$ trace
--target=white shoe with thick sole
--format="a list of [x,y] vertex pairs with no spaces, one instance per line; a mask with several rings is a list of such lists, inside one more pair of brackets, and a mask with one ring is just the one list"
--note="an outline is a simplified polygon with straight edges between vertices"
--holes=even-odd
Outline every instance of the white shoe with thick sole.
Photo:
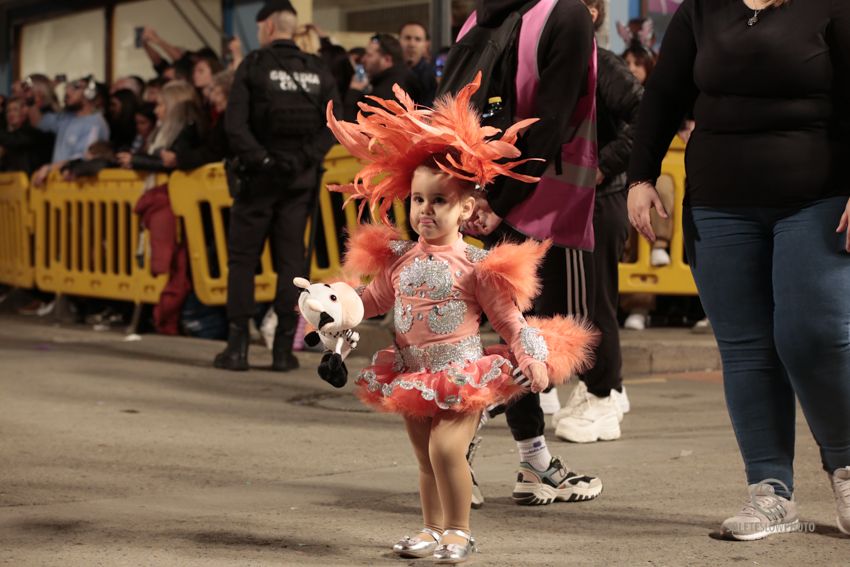
[[539,395],[541,409],[545,415],[552,415],[558,412],[561,408],[561,406],[556,387],[552,387],[548,392],[541,392]]
[[[588,392],[586,384],[582,380],[578,379],[576,385],[573,389],[565,405],[552,416],[551,423],[552,427],[556,428],[559,422],[565,417],[573,414],[584,399]],[[630,402],[626,393],[625,385],[623,388],[623,392],[621,393],[611,389],[611,397],[613,397],[616,403],[618,411],[618,421],[623,422],[624,414],[630,412]]]
[[582,401],[587,391],[585,383],[581,380],[577,378],[577,383],[571,392],[566,404],[552,415],[551,422],[552,427],[556,428],[560,420],[571,414],[574,410]]
[[589,443],[599,441],[618,440],[621,436],[620,424],[622,413],[613,397],[598,397],[590,393],[585,389],[581,400],[569,414],[565,415],[558,421],[555,432],[558,438],[567,441],[578,443]]
[[622,386],[622,392],[618,392],[617,390],[611,390],[611,397],[613,397],[617,405],[620,412],[620,422],[622,422],[624,414],[629,413],[630,411],[630,401],[627,394],[625,386]]

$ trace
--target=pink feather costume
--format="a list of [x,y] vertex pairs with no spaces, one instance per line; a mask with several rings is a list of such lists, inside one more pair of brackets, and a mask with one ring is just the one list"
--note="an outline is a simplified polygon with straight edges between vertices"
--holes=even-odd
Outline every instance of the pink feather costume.
[[[353,272],[372,275],[372,281],[360,290],[367,318],[393,310],[395,327],[395,346],[378,352],[356,380],[359,398],[377,409],[413,416],[430,417],[443,410],[478,412],[492,404],[505,402],[523,392],[511,376],[515,368],[522,372],[534,361],[546,363],[552,383],[563,382],[588,363],[595,332],[569,318],[543,319],[524,318],[520,307],[528,307],[538,290],[537,267],[549,243],[502,244],[487,252],[468,244],[459,237],[452,245],[440,246],[401,240],[392,228],[364,224],[350,238],[346,267]],[[479,327],[482,311],[507,344],[482,348]]]
[[[400,240],[395,229],[378,225],[362,225],[351,235],[345,265],[348,276],[372,278],[368,285],[359,289],[367,318],[394,311],[395,347],[379,351],[357,378],[358,394],[364,402],[381,410],[428,418],[442,411],[479,412],[491,404],[505,402],[523,392],[514,380],[513,372],[524,372],[532,362],[545,363],[552,383],[562,382],[589,363],[596,335],[590,327],[569,318],[539,320],[522,317],[539,291],[537,268],[550,243],[501,244],[487,252],[467,244],[459,237],[453,244],[443,246]],[[351,184],[328,187],[363,200],[360,209],[361,216],[366,206],[388,225],[387,214],[393,200],[410,194],[412,174],[430,156],[439,155],[438,167],[453,177],[478,184],[482,190],[500,174],[531,182],[538,180],[511,171],[524,162],[515,146],[520,130],[537,120],[532,118],[515,124],[498,138],[499,130],[483,126],[469,102],[480,83],[480,75],[455,96],[438,99],[434,109],[416,108],[408,95],[396,85],[393,90],[399,102],[371,97],[376,106],[362,105],[356,124],[337,121],[328,105],[328,127],[353,155],[367,162]],[[482,312],[508,344],[482,348],[479,329]]]

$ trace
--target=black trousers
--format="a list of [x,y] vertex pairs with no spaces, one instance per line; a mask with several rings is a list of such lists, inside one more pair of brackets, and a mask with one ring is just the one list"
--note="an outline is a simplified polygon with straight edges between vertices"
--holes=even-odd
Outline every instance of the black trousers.
[[[611,389],[620,389],[622,385],[622,363],[617,316],[618,292],[618,264],[623,252],[629,229],[625,191],[596,198],[593,221],[595,236],[595,252],[551,247],[544,259],[539,272],[542,284],[542,294],[535,300],[534,312],[545,317],[557,314],[586,317],[601,331],[601,341],[595,353],[595,366],[580,378],[587,384],[588,391],[598,396],[609,396]],[[545,427],[545,417],[540,407],[538,394],[529,393],[506,408],[506,419],[515,440],[519,441],[543,435]]]
[[244,324],[256,312],[254,279],[265,240],[269,237],[274,268],[278,275],[274,307],[280,321],[295,320],[290,316],[295,309],[300,291],[295,287],[292,280],[296,277],[307,277],[305,255],[304,236],[314,199],[315,189],[299,190],[285,189],[266,183],[248,185],[244,192],[237,197],[231,209],[228,239],[228,285],[227,310],[228,320]]

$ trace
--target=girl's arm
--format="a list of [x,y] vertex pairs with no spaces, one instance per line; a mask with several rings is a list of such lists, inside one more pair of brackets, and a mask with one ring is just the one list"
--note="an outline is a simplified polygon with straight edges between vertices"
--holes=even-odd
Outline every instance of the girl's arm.
[[516,359],[519,369],[528,376],[528,367],[534,363],[546,364],[549,352],[548,346],[539,329],[530,325],[526,320],[516,304],[514,298],[506,289],[479,282],[476,293],[477,301],[487,316],[495,331],[505,340]]
[[388,273],[382,273],[377,276],[367,285],[356,288],[356,290],[360,296],[364,306],[364,320],[387,313],[392,308],[395,298],[394,292]]
[[395,298],[391,275],[393,266],[414,243],[401,240],[398,233],[395,229],[381,225],[362,224],[349,236],[343,269],[350,280],[359,280],[364,277],[372,277],[370,283],[366,287],[357,288],[363,302],[365,311],[364,319],[384,314],[392,308]]
[[538,329],[529,325],[521,313],[530,308],[533,299],[539,292],[538,265],[549,247],[549,243],[538,243],[530,240],[520,244],[503,244],[495,247],[475,265],[476,285],[476,300],[487,315],[493,327],[508,344],[517,360],[520,369],[525,373],[529,366],[535,362],[545,363],[548,357],[548,345]]

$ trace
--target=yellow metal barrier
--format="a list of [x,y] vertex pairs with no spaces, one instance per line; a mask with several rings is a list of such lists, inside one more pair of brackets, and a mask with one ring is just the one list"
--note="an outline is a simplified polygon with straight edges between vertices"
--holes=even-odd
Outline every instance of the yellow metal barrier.
[[[225,218],[232,201],[228,194],[224,170],[220,164],[209,165],[189,173],[174,172],[169,183],[169,194],[173,210],[184,222],[190,258],[194,290],[200,301],[208,305],[221,305],[226,303],[227,291],[227,241],[225,227]],[[340,271],[341,240],[335,215],[340,197],[333,199],[325,187],[329,184],[348,183],[362,166],[340,146],[334,146],[326,158],[322,189],[319,193],[320,214],[315,248],[311,264],[311,280],[330,279]],[[260,301],[271,301],[275,293],[277,277],[273,270],[269,246],[266,242],[260,261],[260,271],[255,278],[255,300]],[[355,205],[351,205],[343,211],[346,228],[353,229],[357,226]],[[309,223],[305,238],[306,243],[310,230]],[[325,260],[320,266],[319,257]]]
[[18,172],[0,174],[0,283],[18,287],[28,288],[33,286],[34,278],[32,239],[32,222],[28,192],[29,182],[25,174]]
[[[143,190],[145,175],[121,170],[105,170],[96,178],[67,182],[54,174],[44,189],[29,189],[26,177],[20,173],[0,174],[0,283],[69,294],[148,303],[157,303],[166,276],[152,277],[149,268],[149,249],[140,268],[136,260],[140,219],[131,211]],[[192,272],[193,287],[201,302],[218,306],[226,302],[227,263],[226,216],[231,203],[222,166],[213,164],[190,173],[176,172],[169,179],[169,192],[173,210],[184,223]],[[636,262],[619,264],[621,293],[696,294],[696,289],[688,266],[684,260],[681,224],[684,184],[684,145],[674,143],[663,163],[662,175],[671,178],[675,190],[674,231],[670,246],[671,265],[657,268],[650,265],[650,244],[639,238]],[[323,186],[350,182],[361,165],[339,145],[328,154],[319,199],[320,211],[315,253],[311,261],[311,279],[322,280],[334,277],[340,269],[342,235],[337,227],[357,230],[356,205],[350,205],[340,212],[343,196],[330,194]],[[276,283],[269,248],[266,243],[256,281],[256,299],[263,302],[273,299]],[[406,235],[406,214],[403,203],[396,202],[392,210],[397,224]],[[166,176],[157,176],[159,184],[167,181]]]
[[697,291],[690,269],[684,258],[684,242],[682,229],[683,200],[685,184],[684,144],[676,137],[662,164],[662,177],[667,176],[672,180],[675,194],[673,213],[674,230],[670,245],[671,265],[653,268],[650,263],[651,245],[645,238],[638,238],[637,259],[635,263],[620,263],[619,268],[619,287],[621,294],[646,293],[672,295],[696,295]]
[[[35,283],[42,290],[67,294],[155,304],[166,281],[166,275],[154,277],[149,270],[149,249],[145,254],[143,267],[138,265],[136,258],[139,236],[139,217],[131,212],[144,187],[145,175],[123,170],[104,170],[97,177],[68,182],[54,174],[43,189],[33,188],[30,194],[30,205],[34,215],[35,237]],[[163,184],[168,178],[162,174],[157,180]]]

